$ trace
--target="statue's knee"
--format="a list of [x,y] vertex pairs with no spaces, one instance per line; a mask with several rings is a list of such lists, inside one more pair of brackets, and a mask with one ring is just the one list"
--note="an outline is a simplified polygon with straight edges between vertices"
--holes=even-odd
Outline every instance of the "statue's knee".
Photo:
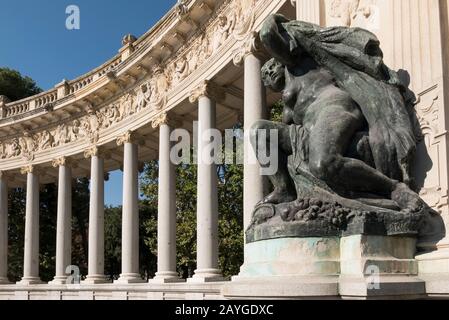
[[338,159],[333,156],[324,156],[326,157],[321,157],[317,159],[314,159],[309,162],[309,168],[311,173],[317,178],[323,181],[328,182],[332,181],[338,172]]

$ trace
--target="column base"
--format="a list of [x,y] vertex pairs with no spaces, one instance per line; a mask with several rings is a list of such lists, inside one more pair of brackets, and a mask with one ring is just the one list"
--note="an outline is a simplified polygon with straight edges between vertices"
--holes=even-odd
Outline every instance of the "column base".
[[5,285],[12,284],[12,282],[10,282],[8,278],[4,277],[0,277],[0,285]]
[[104,284],[111,283],[111,279],[110,281],[109,278],[104,275],[94,275],[90,276],[88,275],[85,280],[81,282],[81,284],[86,285]]
[[159,284],[172,283],[176,283],[185,282],[186,280],[179,277],[179,274],[176,272],[157,272],[155,277],[154,278],[149,280],[149,283]]
[[31,285],[46,284],[38,277],[23,277],[20,281],[15,284],[19,285],[22,285],[27,286]]
[[47,284],[52,285],[66,285],[67,283],[68,276],[55,276],[55,278]]
[[114,284],[128,284],[145,283],[146,281],[142,279],[140,274],[134,273],[130,273],[132,274],[121,274],[119,279],[114,281]]
[[219,282],[226,281],[226,280],[222,275],[220,270],[218,269],[203,269],[199,270],[196,270],[194,275],[192,278],[188,279],[187,280],[188,283],[200,283]]

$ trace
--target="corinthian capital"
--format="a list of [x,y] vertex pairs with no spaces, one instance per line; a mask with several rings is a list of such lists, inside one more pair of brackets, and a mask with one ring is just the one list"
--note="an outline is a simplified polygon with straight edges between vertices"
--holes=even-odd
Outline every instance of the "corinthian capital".
[[99,156],[100,152],[98,147],[96,146],[92,146],[84,151],[84,157],[87,159],[91,158],[95,156]]
[[267,60],[268,56],[261,42],[259,37],[259,33],[254,31],[254,32],[250,33],[246,39],[242,41],[240,47],[234,53],[233,62],[236,66],[240,66],[243,64],[244,60],[248,55],[252,54],[262,60]]
[[121,146],[127,143],[133,143],[135,140],[135,134],[131,131],[127,131],[122,135],[118,137],[116,143],[117,141],[117,146]]
[[25,166],[20,169],[21,174],[24,175],[30,173],[37,173],[37,169],[36,167],[32,165],[27,165],[29,166]]
[[53,160],[52,162],[52,166],[55,168],[63,166],[65,166],[69,165],[69,159],[68,159],[65,157],[60,157],[58,158]]
[[208,97],[218,102],[219,101],[223,100],[225,97],[225,91],[219,86],[212,82],[208,80],[205,80],[196,88],[190,93],[189,102],[193,103],[197,102],[199,98],[203,96]]

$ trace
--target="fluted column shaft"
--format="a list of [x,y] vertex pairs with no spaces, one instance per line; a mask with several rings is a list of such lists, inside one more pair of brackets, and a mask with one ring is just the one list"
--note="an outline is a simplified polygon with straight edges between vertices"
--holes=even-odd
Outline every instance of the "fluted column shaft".
[[139,229],[138,188],[138,148],[137,144],[133,143],[129,135],[127,139],[123,139],[124,151],[123,178],[123,196],[122,229],[122,272],[117,283],[135,283],[143,281],[139,272]]
[[171,128],[166,122],[159,125],[159,166],[158,201],[158,271],[155,278],[151,281],[156,282],[176,282],[180,281],[176,267],[176,187],[175,166],[170,159],[170,149],[171,145],[170,138]]
[[0,172],[0,284],[10,284],[7,277],[8,267],[8,187],[7,183],[6,178],[3,173]]
[[86,157],[91,157],[91,170],[90,193],[89,220],[89,231],[88,268],[88,275],[84,283],[89,284],[105,283],[108,280],[104,274],[104,160],[95,148],[86,152]]
[[21,172],[27,174],[26,205],[25,237],[24,258],[23,278],[18,284],[29,285],[42,283],[39,276],[39,178],[34,168],[29,167]]
[[54,166],[59,168],[58,195],[57,218],[56,258],[56,274],[54,280],[50,283],[56,285],[61,284],[65,284],[68,276],[66,273],[66,268],[71,265],[71,236],[72,208],[72,171],[65,159],[59,159],[54,162]]

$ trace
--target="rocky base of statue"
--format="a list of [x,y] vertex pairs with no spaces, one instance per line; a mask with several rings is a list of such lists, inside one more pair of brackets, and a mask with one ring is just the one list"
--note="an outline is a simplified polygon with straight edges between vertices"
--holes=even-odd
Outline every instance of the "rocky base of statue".
[[[398,205],[392,200],[373,197],[366,194],[362,196],[354,194],[341,196],[305,170],[298,168],[293,170],[294,166],[289,163],[289,170],[296,186],[297,200],[280,204],[262,203],[255,207],[252,222],[246,233],[246,239],[248,243],[264,240],[288,237],[316,237],[349,236],[358,234],[384,236],[417,236],[422,228],[424,219],[434,213],[424,204],[414,208],[400,210]],[[399,194],[398,197],[404,196]]]

